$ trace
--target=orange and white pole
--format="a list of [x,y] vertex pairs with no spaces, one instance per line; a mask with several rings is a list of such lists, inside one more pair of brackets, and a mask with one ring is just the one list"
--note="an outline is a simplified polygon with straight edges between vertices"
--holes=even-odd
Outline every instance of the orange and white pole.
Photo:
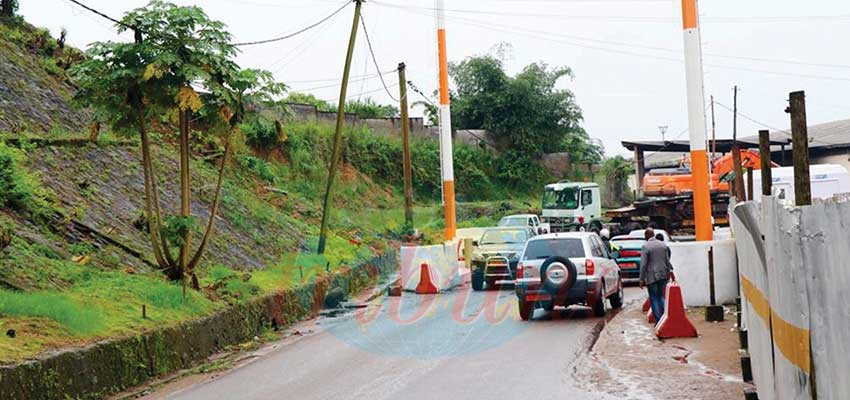
[[691,158],[691,167],[693,179],[693,197],[696,237],[696,241],[705,241],[712,240],[713,232],[709,186],[708,159],[706,149],[706,121],[704,99],[703,73],[700,32],[698,16],[697,0],[682,0],[682,7],[684,38],[685,66],[686,70],[687,96]]
[[443,198],[445,217],[445,240],[451,240],[455,238],[456,230],[456,213],[452,142],[449,91],[448,65],[446,47],[446,39],[444,5],[444,0],[435,0],[435,5],[437,25],[440,101],[439,108],[441,168],[443,183]]

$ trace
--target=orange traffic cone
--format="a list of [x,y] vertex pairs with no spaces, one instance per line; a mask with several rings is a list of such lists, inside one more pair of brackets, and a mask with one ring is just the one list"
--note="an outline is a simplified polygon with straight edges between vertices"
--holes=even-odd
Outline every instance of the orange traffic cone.
[[416,288],[416,294],[434,294],[438,293],[438,289],[432,282],[430,275],[430,269],[428,263],[421,263],[420,281]]
[[655,323],[655,319],[653,311],[651,309],[645,310],[647,318],[648,323],[653,324]]
[[685,310],[681,288],[675,281],[667,285],[665,300],[665,313],[659,322],[656,327],[656,335],[660,338],[691,337],[697,337],[698,333],[694,326],[688,319]]
[[643,312],[647,312],[651,307],[650,301],[648,296],[643,304],[642,309]]

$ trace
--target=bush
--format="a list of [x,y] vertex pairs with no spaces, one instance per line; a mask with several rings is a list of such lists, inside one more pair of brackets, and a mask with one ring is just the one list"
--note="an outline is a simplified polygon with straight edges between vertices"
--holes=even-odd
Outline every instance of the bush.
[[12,208],[17,211],[27,212],[38,218],[49,216],[50,206],[46,199],[46,192],[40,187],[40,183],[36,177],[22,169],[21,164],[24,158],[24,152],[0,142],[0,207]]
[[277,147],[282,141],[279,133],[275,126],[275,122],[267,118],[258,115],[248,119],[239,126],[244,133],[248,144],[253,147],[263,149],[271,149]]
[[268,161],[251,156],[238,157],[238,161],[241,166],[252,172],[262,179],[270,183],[274,183],[276,178],[273,168]]

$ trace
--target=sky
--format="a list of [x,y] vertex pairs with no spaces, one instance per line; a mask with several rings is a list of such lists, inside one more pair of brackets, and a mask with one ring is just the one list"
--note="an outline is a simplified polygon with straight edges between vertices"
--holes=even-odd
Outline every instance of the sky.
[[[447,37],[449,62],[489,53],[502,42],[511,45],[506,57],[506,69],[511,76],[533,61],[572,68],[575,77],[562,79],[557,87],[573,91],[584,116],[583,125],[592,138],[603,143],[607,155],[629,154],[619,143],[624,140],[661,140],[660,126],[666,126],[666,139],[688,139],[680,3],[675,0],[445,0],[447,15]],[[850,118],[850,53],[844,40],[850,36],[850,2],[837,0],[700,0],[708,132],[711,136],[709,96],[714,95],[717,138],[732,138],[733,86],[738,85],[738,137],[755,135],[759,129],[789,129],[789,116],[784,112],[789,91],[806,90],[808,124]],[[242,66],[270,70],[294,91],[307,92],[336,103],[354,7],[348,7],[317,28],[276,43],[243,47],[236,61]],[[407,64],[407,78],[428,95],[437,87],[436,32],[432,0],[367,0],[363,6],[363,15],[381,71],[392,71],[400,61]],[[267,39],[295,32],[333,13],[345,0],[218,0],[196,1],[172,0],[179,5],[200,5],[212,18],[224,21],[237,42]],[[65,0],[21,0],[20,13],[32,24],[47,28],[56,36],[62,27],[68,29],[68,43],[84,49],[93,41],[132,40],[129,34],[117,35],[111,23]],[[370,97],[381,103],[394,103],[382,86],[361,29],[358,35],[347,98]],[[141,0],[80,0],[84,3],[114,17],[148,2]],[[397,99],[398,79],[393,72],[385,74],[385,82]],[[422,107],[414,107],[410,115],[422,115]]]

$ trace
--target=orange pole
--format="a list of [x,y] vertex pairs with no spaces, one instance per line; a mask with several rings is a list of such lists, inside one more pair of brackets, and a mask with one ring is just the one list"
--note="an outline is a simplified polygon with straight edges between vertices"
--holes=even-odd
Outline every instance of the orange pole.
[[443,184],[443,198],[445,217],[445,240],[454,240],[456,233],[456,216],[455,193],[453,166],[453,160],[449,90],[448,64],[446,48],[446,38],[444,8],[444,0],[436,0],[435,5],[438,29],[437,33],[439,69],[440,101],[439,109],[440,123],[440,139],[441,165]]

